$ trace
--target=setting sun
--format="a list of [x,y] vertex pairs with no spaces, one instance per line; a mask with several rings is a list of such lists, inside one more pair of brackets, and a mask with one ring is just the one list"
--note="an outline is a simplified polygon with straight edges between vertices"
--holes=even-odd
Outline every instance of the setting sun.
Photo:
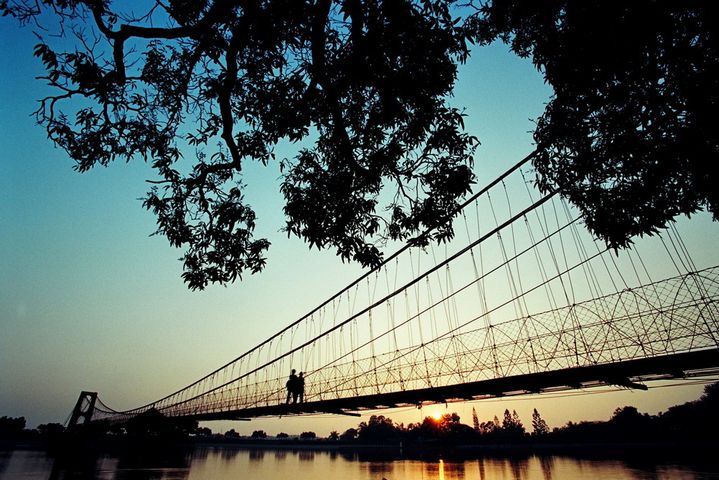
[[442,418],[442,414],[440,411],[436,411],[432,413],[430,415],[434,420],[438,421]]

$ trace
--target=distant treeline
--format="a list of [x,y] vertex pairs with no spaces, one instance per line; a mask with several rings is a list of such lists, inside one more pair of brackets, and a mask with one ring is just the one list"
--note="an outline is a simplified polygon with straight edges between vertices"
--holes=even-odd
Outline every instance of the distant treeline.
[[[505,410],[502,418],[495,418],[481,422],[473,408],[472,425],[463,424],[456,413],[445,414],[440,418],[426,417],[421,423],[400,424],[383,415],[375,415],[342,433],[332,431],[325,441],[353,444],[387,444],[401,442],[408,444],[425,442],[496,444],[544,442],[549,443],[594,443],[683,441],[714,442],[719,431],[719,382],[705,386],[703,395],[697,400],[674,406],[657,415],[642,414],[633,406],[618,407],[608,421],[595,421],[569,422],[561,427],[550,428],[535,408],[530,422],[526,427],[515,411]],[[231,441],[242,438],[233,428],[223,434],[213,433],[208,427],[200,427],[195,421],[177,420],[165,417],[155,410],[151,410],[123,425],[105,425],[95,422],[91,423],[94,433],[115,436],[153,436]],[[65,427],[56,423],[44,424],[33,430],[26,429],[24,417],[12,418],[0,417],[0,440],[13,440],[57,437],[63,434]],[[271,438],[263,430],[255,430],[250,438],[259,441],[279,440],[316,441],[320,440],[314,432],[309,431],[293,436],[283,432]]]
[[390,418],[380,415],[373,415],[365,422],[340,434],[333,432],[329,436],[342,440],[366,443],[378,443],[398,441],[438,441],[454,443],[506,443],[539,441],[543,442],[576,443],[652,442],[689,440],[694,441],[716,441],[719,430],[719,382],[705,387],[704,392],[700,399],[671,407],[665,412],[655,415],[640,413],[634,406],[626,406],[616,409],[609,421],[595,421],[569,422],[564,426],[551,429],[535,408],[530,422],[526,426],[515,411],[505,410],[501,419],[497,417],[481,422],[473,408],[472,426],[462,423],[456,413],[445,414],[439,420],[428,416],[420,423],[406,425],[394,423]]

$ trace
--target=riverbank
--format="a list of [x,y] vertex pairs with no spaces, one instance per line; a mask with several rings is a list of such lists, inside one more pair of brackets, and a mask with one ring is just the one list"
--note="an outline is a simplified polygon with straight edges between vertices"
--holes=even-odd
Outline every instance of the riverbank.
[[296,451],[330,452],[347,458],[372,460],[381,459],[465,459],[493,457],[566,456],[575,458],[598,459],[659,459],[683,461],[707,461],[719,463],[716,453],[719,449],[719,442],[594,442],[561,443],[555,442],[488,443],[463,443],[455,444],[432,441],[409,443],[405,442],[371,443],[346,442],[321,439],[314,440],[294,439],[260,439],[246,438],[224,439],[190,438],[181,439],[114,437],[109,436],[104,438],[84,439],[66,437],[52,440],[6,441],[0,442],[0,450],[35,450],[44,451],[52,455],[94,455],[145,452],[187,452],[203,450]]
[[569,456],[574,458],[601,459],[616,458],[614,459],[640,458],[688,460],[711,460],[719,463],[716,453],[719,449],[719,442],[634,442],[612,443],[546,443],[458,444],[440,444],[436,442],[430,442],[371,444],[328,442],[261,442],[248,440],[237,442],[196,442],[192,445],[196,448],[227,448],[276,451],[280,450],[319,451],[337,452],[344,456],[351,455],[361,459],[392,458],[443,459],[466,459],[488,457]]

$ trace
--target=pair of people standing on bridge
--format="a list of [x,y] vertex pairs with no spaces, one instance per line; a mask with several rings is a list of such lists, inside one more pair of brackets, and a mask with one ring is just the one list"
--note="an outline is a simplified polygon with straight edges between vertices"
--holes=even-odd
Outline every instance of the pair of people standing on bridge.
[[291,373],[287,382],[286,381],[287,392],[287,396],[286,403],[289,404],[291,399],[293,403],[304,403],[304,392],[305,382],[303,372],[300,372],[298,377],[295,369],[292,369]]

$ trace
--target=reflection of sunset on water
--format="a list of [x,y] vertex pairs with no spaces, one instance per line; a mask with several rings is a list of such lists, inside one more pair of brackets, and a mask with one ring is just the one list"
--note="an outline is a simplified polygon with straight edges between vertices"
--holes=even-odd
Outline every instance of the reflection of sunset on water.
[[[397,459],[374,460],[355,453],[342,453],[317,451],[310,454],[290,449],[272,452],[268,450],[266,455],[244,449],[209,447],[197,450],[191,454],[168,458],[164,456],[155,460],[150,453],[143,454],[144,462],[138,463],[119,456],[104,455],[96,462],[85,462],[84,478],[110,478],[114,473],[127,480],[143,480],[149,478],[171,478],[177,480],[230,480],[240,478],[260,478],[266,480],[300,479],[305,480],[564,480],[591,480],[609,478],[616,480],[635,480],[641,478],[698,480],[716,477],[718,472],[706,466],[698,467],[657,463],[657,459],[644,459],[640,462],[607,459],[601,460],[589,460],[563,456],[539,456],[487,457],[479,459],[454,460],[450,459],[429,460]],[[53,466],[53,459],[36,450],[16,451],[10,458],[0,457],[3,462],[3,478],[47,478]]]

